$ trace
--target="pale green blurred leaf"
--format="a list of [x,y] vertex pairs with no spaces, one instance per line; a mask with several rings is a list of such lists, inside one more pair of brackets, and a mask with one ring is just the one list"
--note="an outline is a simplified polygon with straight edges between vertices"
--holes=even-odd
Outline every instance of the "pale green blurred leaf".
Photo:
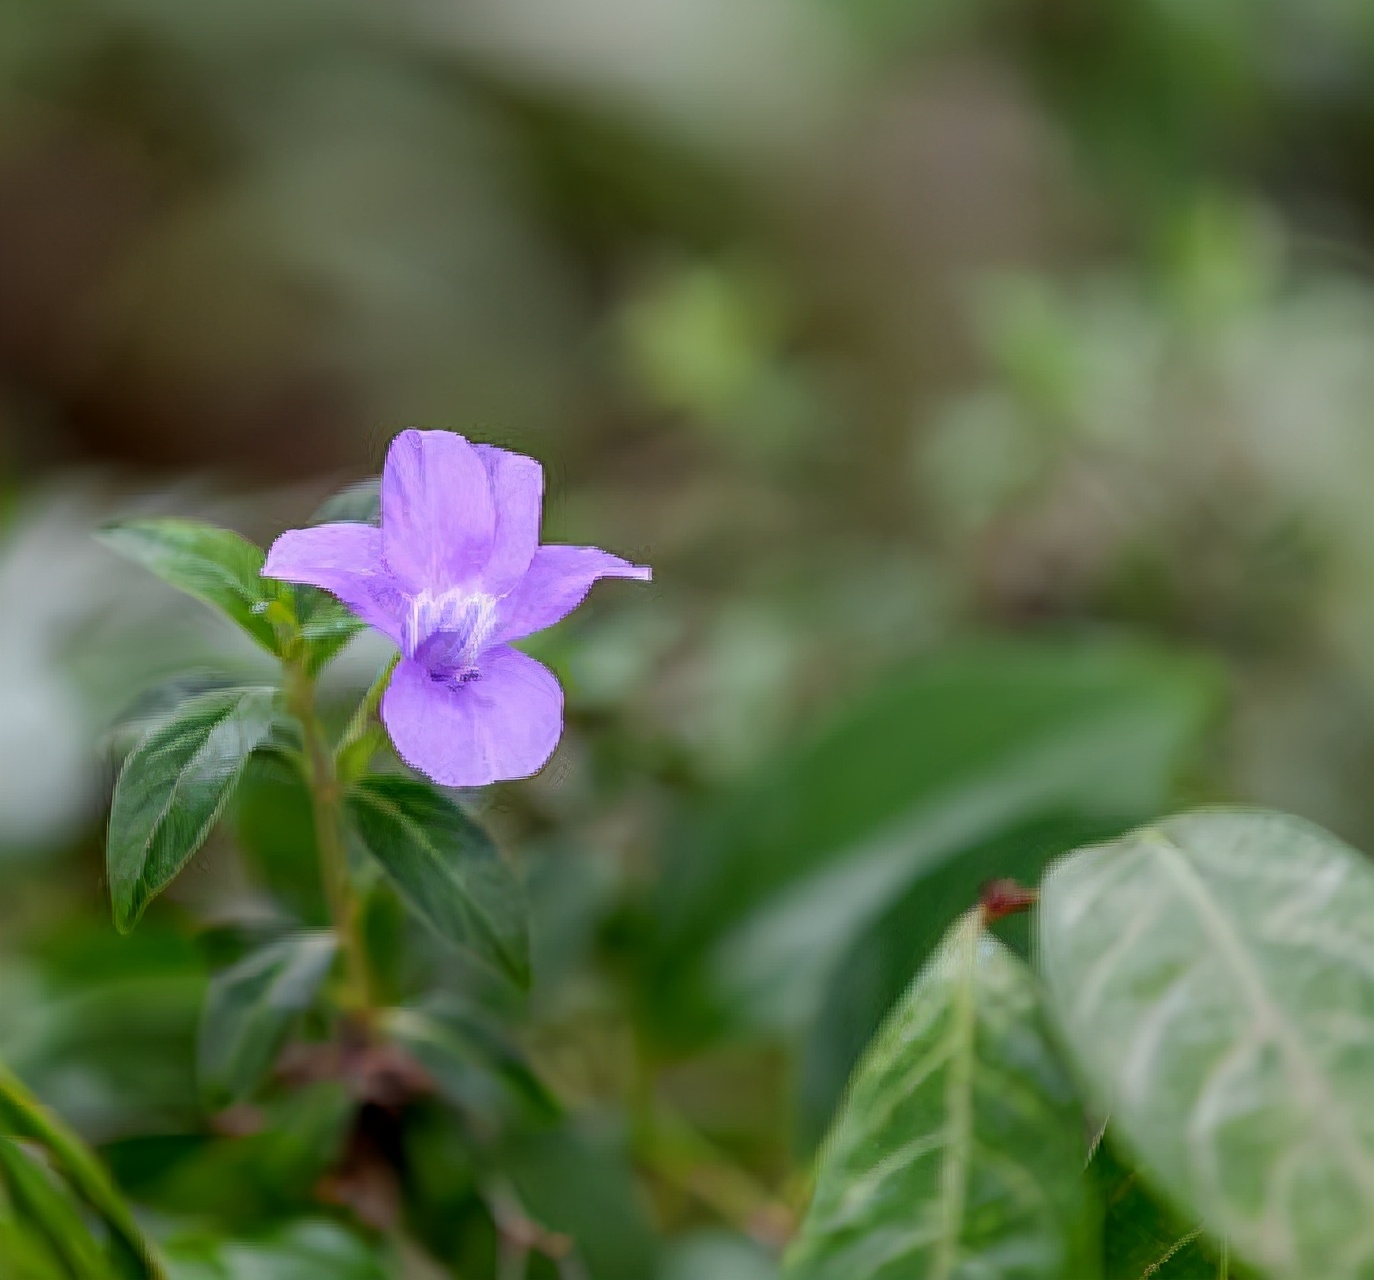
[[315,931],[282,937],[256,950],[211,979],[197,1040],[197,1067],[203,1090],[216,1105],[236,1101],[251,1094],[268,1072],[294,1020],[311,1005],[337,953],[337,940],[331,931]]
[[647,974],[647,1009],[671,1034],[681,1036],[693,1017],[793,1030],[813,1016],[825,984],[848,947],[904,892],[962,858],[969,850],[1037,817],[1076,812],[1087,818],[1156,813],[1166,798],[1183,749],[1194,740],[1215,699],[1215,677],[1208,666],[1153,650],[1117,644],[979,644],[924,660],[880,681],[861,702],[708,815],[682,838],[657,894],[657,966]]
[[274,584],[260,576],[265,556],[261,549],[231,530],[195,521],[168,517],[124,521],[106,526],[96,535],[105,545],[145,567],[179,589],[219,609],[270,652],[277,652],[277,636],[264,610],[277,598]]
[[1105,845],[1081,850],[1054,867],[1044,882],[1038,942],[1052,1006],[1076,1065],[1139,1167],[1180,1211],[1273,1278],[1337,1280],[1367,1275],[1374,1266],[1374,1110],[1369,1106],[1374,1075],[1374,872],[1363,857],[1327,833],[1296,818],[1259,811],[1206,811],[1169,819]]

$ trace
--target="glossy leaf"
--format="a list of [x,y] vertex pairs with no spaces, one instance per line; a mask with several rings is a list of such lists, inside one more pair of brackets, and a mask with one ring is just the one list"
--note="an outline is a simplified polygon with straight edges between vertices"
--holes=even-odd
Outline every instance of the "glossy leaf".
[[115,1280],[115,1274],[102,1246],[91,1234],[77,1205],[64,1187],[13,1140],[0,1137],[0,1178],[8,1198],[20,1217],[46,1244],[48,1251],[61,1262],[63,1270],[58,1273],[79,1280]]
[[520,880],[487,835],[452,799],[428,784],[406,777],[378,777],[363,778],[347,792],[347,809],[360,838],[412,910],[430,925],[441,938],[490,962],[523,985],[529,980],[526,898]]
[[97,535],[108,547],[151,570],[170,584],[220,610],[269,651],[277,653],[277,636],[265,610],[277,598],[275,585],[259,576],[266,557],[263,550],[231,530],[195,521],[173,518],[129,520],[105,526]]
[[892,674],[812,741],[796,747],[753,784],[685,832],[662,884],[655,917],[656,964],[645,972],[645,1008],[665,1034],[681,1036],[689,1018],[710,1031],[712,1021],[790,1030],[807,1025],[845,952],[895,900],[985,843],[1042,817],[1074,813],[1087,818],[1153,816],[1165,802],[1182,750],[1195,739],[1213,701],[1211,668],[1130,645],[999,644],[975,646],[926,659]]
[[996,1280],[1090,1280],[1098,1274],[1094,1207],[1085,1175],[1081,1111],[1042,1026],[1036,981],[1024,964],[985,930],[977,910],[956,923],[860,1063],[834,1129],[823,1148],[814,1198],[784,1271],[793,1280],[948,1280],[976,1276]]
[[107,865],[116,926],[126,933],[138,919],[150,899],[163,889],[202,845],[221,814],[253,750],[266,739],[273,726],[275,691],[269,688],[252,688],[208,693],[186,701],[172,717],[151,731],[126,758],[115,789],[108,832]]
[[1329,834],[1296,818],[1257,811],[1207,811],[1169,819],[1105,845],[1081,850],[1055,866],[1044,883],[1039,932],[1040,952],[1053,1007],[1077,1066],[1140,1168],[1181,1212],[1275,1280],[1351,1280],[1374,1272],[1374,993],[1374,867]]
[[290,935],[267,944],[216,975],[211,982],[200,1027],[197,1046],[198,1074],[207,1096],[219,1106],[251,1095],[270,1069],[295,1018],[310,1007],[337,954],[337,941],[332,932],[320,930]]

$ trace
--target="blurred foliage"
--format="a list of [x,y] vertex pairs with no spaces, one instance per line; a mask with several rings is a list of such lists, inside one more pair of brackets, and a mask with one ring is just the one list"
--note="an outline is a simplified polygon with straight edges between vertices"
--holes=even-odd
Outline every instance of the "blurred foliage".
[[[529,1276],[764,1280],[808,1195],[807,1161],[864,1043],[985,878],[1035,875],[1048,857],[1186,802],[1230,797],[1295,810],[1374,848],[1374,362],[1373,16],[1359,3],[804,0],[485,0],[381,6],[351,0],[9,0],[0,10],[0,817],[0,1056],[100,1152],[182,1277],[493,1274],[532,1240]],[[201,694],[263,679],[266,655],[123,566],[87,535],[114,514],[207,516],[260,540],[308,515],[336,482],[374,473],[390,432],[410,422],[454,428],[538,455],[549,471],[548,537],[604,545],[656,566],[651,591],[600,589],[586,615],[532,642],[569,687],[569,737],[541,778],[482,797],[483,819],[522,867],[531,898],[533,987],[525,1005],[412,926],[386,881],[373,884],[365,921],[380,984],[438,1091],[386,1131],[406,1176],[405,1238],[381,1239],[330,1196],[352,1103],[325,1083],[293,1091],[275,1076],[249,1104],[217,1110],[195,1082],[197,1021],[209,981],[294,927],[323,923],[308,799],[278,755],[255,753],[223,828],[127,939],[108,925],[98,830],[131,713],[149,724],[170,709],[162,682]],[[381,649],[365,635],[345,649],[323,686],[335,719],[375,673]],[[17,1277],[47,1277],[45,1247],[13,1244]]]

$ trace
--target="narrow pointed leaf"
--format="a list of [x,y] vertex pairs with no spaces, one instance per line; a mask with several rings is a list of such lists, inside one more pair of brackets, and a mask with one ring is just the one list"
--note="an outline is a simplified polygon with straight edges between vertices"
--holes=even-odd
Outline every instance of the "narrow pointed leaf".
[[60,1118],[43,1106],[16,1075],[0,1061],[0,1127],[15,1136],[36,1142],[48,1152],[69,1187],[102,1218],[109,1230],[109,1252],[120,1280],[167,1280],[167,1274],[153,1245],[147,1240],[129,1208],[103,1166],[79,1138],[69,1130]]
[[195,521],[173,518],[130,520],[106,526],[97,535],[106,546],[149,569],[172,585],[220,610],[270,652],[277,652],[277,638],[271,622],[264,611],[276,597],[276,586],[259,575],[265,559],[263,550],[231,530]]
[[1364,858],[1321,829],[1278,813],[1218,810],[1180,816],[1071,856],[1054,867],[1043,885],[1039,945],[1052,1007],[1080,1072],[1140,1169],[1180,1212],[1274,1280],[1349,1280],[1374,1274],[1374,947],[1374,870]]
[[486,833],[452,799],[425,783],[404,777],[365,777],[348,792],[347,810],[362,841],[410,907],[447,942],[472,952],[500,968],[522,985],[529,981],[526,905],[522,886],[512,867],[503,859]]
[[823,1148],[815,1197],[785,1266],[789,1280],[1013,1280],[1091,1280],[1099,1274],[1092,1199],[1084,1172],[1081,1111],[1042,1026],[1035,980],[1023,963],[986,931],[976,910],[957,922],[882,1029],[858,1067],[839,1118]]
[[60,1259],[64,1270],[60,1273],[76,1280],[115,1280],[115,1274],[100,1243],[91,1235],[78,1206],[64,1188],[12,1139],[0,1138],[0,1182],[19,1215],[44,1242],[55,1258]]
[[337,952],[337,940],[331,931],[320,930],[286,936],[267,944],[216,975],[211,981],[199,1030],[197,1048],[197,1070],[206,1095],[215,1105],[225,1105],[250,1095],[270,1069],[296,1017],[311,1006]]
[[108,833],[107,864],[115,923],[123,933],[133,927],[149,900],[169,883],[204,842],[224,808],[253,750],[266,739],[273,725],[275,691],[269,687],[210,692],[188,700],[166,721],[147,734],[125,761],[115,789]]

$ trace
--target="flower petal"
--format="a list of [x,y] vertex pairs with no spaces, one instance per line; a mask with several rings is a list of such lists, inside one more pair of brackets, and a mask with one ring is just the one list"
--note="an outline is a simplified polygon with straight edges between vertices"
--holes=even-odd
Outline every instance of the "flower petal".
[[269,548],[262,572],[263,577],[320,587],[336,596],[363,620],[399,643],[406,603],[402,589],[382,561],[382,531],[370,526],[351,523],[333,523],[286,531]]
[[563,693],[556,679],[544,666],[517,650],[500,645],[482,656],[479,677],[459,685],[435,680],[421,663],[404,659],[397,668],[382,703],[382,719],[402,760],[444,786],[473,787],[534,774],[549,760],[562,732]]
[[540,463],[527,456],[488,445],[473,446],[488,474],[494,502],[495,526],[491,555],[482,573],[483,590],[494,597],[506,593],[528,569],[538,546],[543,492],[543,472]]
[[440,593],[471,582],[489,560],[496,525],[491,482],[480,455],[466,439],[452,432],[405,430],[394,439],[388,452],[381,487],[383,554],[389,568],[415,592]]
[[505,641],[515,640],[548,627],[559,621],[580,604],[596,580],[602,577],[614,577],[651,580],[652,570],[646,566],[638,566],[594,547],[546,545],[538,549],[525,576],[499,605],[494,636]]

